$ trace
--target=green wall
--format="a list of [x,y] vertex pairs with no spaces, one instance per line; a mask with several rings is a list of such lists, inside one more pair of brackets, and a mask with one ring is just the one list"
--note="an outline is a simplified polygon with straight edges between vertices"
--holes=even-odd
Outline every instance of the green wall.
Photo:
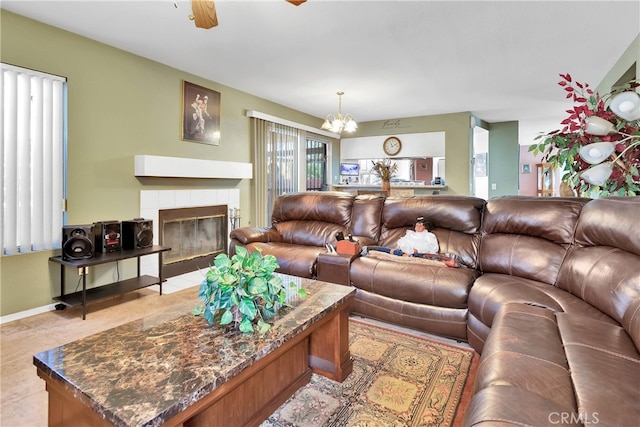
[[640,80],[640,33],[634,40],[615,64],[598,85],[596,91],[602,94],[608,93],[616,82],[629,69],[633,68],[635,72],[635,78]]
[[470,195],[470,152],[472,135],[470,125],[472,115],[468,112],[429,116],[425,116],[359,123],[358,131],[351,136],[356,137],[386,135],[397,135],[414,133],[445,131],[446,182],[448,189],[447,194]]
[[[518,195],[519,173],[519,155],[518,132],[518,121],[509,122],[493,123],[489,124],[489,151],[488,155],[489,161],[488,167],[489,187],[489,198],[504,195]],[[496,183],[496,190],[492,189],[492,183]]]
[[[240,192],[240,206],[243,212],[242,225],[251,224],[252,189],[251,180],[219,180],[136,178],[133,174],[133,155],[146,154],[245,162],[252,162],[250,139],[250,121],[245,115],[246,110],[255,110],[317,128],[321,119],[295,111],[254,96],[32,20],[1,10],[0,21],[1,35],[0,58],[2,62],[68,77],[68,224],[91,223],[98,220],[131,218],[139,215],[139,190],[194,188],[238,188]],[[49,256],[58,255],[60,251],[47,251],[39,253],[2,257],[0,276],[0,316],[51,304],[53,296],[59,295],[59,266],[48,261]],[[182,79],[221,92],[221,144],[217,146],[180,141]],[[112,281],[112,265],[89,276],[96,283]],[[136,267],[134,262],[125,264],[120,274],[131,274]],[[71,277],[72,289],[77,283],[78,277]]]

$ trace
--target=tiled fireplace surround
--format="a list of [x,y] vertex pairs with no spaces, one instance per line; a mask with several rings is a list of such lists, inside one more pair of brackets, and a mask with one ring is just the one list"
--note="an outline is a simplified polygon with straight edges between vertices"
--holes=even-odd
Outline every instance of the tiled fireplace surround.
[[[204,206],[208,206],[227,205],[227,209],[239,208],[240,202],[240,193],[238,189],[199,189],[195,190],[144,190],[140,191],[140,217],[153,220],[154,245],[159,244],[159,210]],[[146,256],[141,258],[141,274],[148,274],[154,276],[158,273],[158,256]],[[229,221],[227,230],[231,230],[231,225]]]

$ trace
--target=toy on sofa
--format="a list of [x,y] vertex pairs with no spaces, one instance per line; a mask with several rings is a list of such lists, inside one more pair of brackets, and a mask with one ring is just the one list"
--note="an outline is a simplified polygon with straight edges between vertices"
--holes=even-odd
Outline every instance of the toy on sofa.
[[426,221],[424,217],[418,217],[414,226],[414,230],[407,230],[406,234],[397,241],[397,248],[393,249],[380,246],[371,246],[363,248],[362,254],[365,255],[371,250],[389,253],[399,256],[406,255],[420,257],[424,254],[437,254],[439,251],[439,246],[436,235],[431,233],[432,227],[430,223]]

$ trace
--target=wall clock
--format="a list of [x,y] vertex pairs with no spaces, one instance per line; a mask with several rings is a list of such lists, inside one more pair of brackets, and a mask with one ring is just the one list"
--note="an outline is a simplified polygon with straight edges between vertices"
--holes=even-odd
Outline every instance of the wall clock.
[[400,152],[402,145],[400,139],[394,136],[386,138],[383,144],[383,149],[386,155],[391,156],[395,156]]

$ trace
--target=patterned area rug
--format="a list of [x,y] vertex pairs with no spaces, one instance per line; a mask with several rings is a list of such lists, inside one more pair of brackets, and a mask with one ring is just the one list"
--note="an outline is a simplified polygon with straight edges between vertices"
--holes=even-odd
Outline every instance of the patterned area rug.
[[346,426],[378,427],[399,426],[450,426],[453,422],[473,357],[472,351],[371,325],[367,323],[350,319],[350,349],[354,364],[353,371],[342,384],[314,374],[309,384],[299,390],[272,415],[261,427]]

